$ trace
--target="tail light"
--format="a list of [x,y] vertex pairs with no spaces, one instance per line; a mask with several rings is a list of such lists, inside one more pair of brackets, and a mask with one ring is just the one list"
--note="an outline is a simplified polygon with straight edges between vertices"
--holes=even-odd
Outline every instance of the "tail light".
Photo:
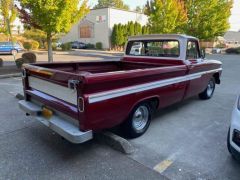
[[78,109],[80,112],[84,112],[84,99],[81,97],[79,97],[78,100]]

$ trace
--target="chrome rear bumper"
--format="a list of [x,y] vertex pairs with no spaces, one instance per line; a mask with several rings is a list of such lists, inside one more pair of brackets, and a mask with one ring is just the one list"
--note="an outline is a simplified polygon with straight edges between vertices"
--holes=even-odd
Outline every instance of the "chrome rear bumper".
[[20,101],[19,102],[19,106],[23,111],[32,116],[37,120],[57,133],[69,141],[76,144],[85,142],[93,138],[93,133],[90,129],[90,131],[83,132],[79,130],[78,126],[77,126],[65,119],[55,114],[49,119],[46,118],[41,115],[42,110],[41,106],[31,102],[23,100],[22,100]]

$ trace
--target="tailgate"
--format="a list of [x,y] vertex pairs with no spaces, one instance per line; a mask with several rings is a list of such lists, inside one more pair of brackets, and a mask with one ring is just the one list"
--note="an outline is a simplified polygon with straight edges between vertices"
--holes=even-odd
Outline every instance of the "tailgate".
[[79,118],[78,97],[81,96],[81,89],[80,85],[82,81],[82,77],[75,74],[62,71],[55,70],[32,65],[25,65],[23,71],[23,80],[25,97],[27,101],[33,101],[41,103],[43,106],[59,112],[69,116],[77,121]]

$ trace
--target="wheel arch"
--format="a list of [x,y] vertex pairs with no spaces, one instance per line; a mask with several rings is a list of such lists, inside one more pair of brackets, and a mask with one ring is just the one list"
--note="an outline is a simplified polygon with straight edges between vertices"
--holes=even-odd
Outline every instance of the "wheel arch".
[[157,110],[159,106],[160,100],[159,96],[155,95],[154,96],[146,97],[141,99],[132,105],[134,106],[131,107],[131,111],[130,109],[129,114],[132,112],[135,107],[141,103],[145,102],[149,103],[150,107],[151,107],[152,113]]

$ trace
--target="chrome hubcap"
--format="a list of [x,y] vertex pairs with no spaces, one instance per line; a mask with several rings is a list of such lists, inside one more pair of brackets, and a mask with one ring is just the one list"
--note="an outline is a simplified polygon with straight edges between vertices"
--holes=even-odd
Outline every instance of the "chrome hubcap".
[[147,107],[145,106],[140,106],[135,112],[133,116],[133,121],[132,121],[134,129],[137,129],[135,130],[140,131],[144,129],[144,128],[147,124],[149,116],[149,112]]
[[211,79],[209,83],[208,82],[207,91],[207,95],[210,97],[212,95],[214,88],[214,83]]

